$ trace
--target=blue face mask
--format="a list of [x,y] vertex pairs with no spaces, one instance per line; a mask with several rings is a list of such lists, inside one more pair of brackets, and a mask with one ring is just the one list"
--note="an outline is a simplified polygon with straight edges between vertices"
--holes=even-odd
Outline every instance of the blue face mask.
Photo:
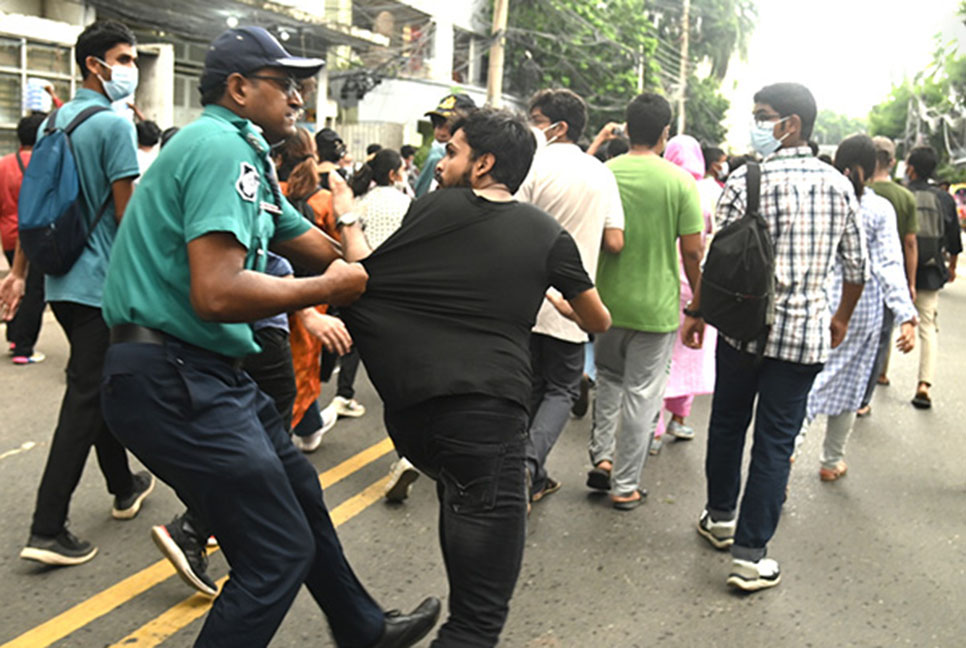
[[774,137],[774,126],[779,123],[787,119],[787,117],[774,122],[765,122],[760,126],[758,120],[753,120],[750,129],[751,142],[753,149],[763,157],[767,157],[776,151],[781,147],[781,143],[787,134],[780,139]]
[[138,67],[120,65],[110,66],[104,61],[97,59],[101,63],[111,69],[111,80],[106,80],[98,74],[97,76],[101,80],[105,93],[110,101],[114,102],[126,97],[133,95],[138,85],[139,77]]

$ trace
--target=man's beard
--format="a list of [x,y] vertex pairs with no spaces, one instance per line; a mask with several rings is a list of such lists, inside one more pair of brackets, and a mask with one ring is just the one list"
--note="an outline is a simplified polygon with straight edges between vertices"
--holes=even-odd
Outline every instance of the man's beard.
[[440,188],[472,188],[472,181],[471,183],[472,172],[472,168],[467,168],[458,180],[451,184],[445,184],[442,176],[439,172],[435,175]]

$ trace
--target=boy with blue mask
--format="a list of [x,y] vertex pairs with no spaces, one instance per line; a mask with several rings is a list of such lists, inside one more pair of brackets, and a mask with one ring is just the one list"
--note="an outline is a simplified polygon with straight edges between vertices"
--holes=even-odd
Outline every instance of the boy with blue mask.
[[[706,455],[707,504],[698,521],[698,533],[717,549],[730,549],[733,559],[727,585],[751,592],[779,584],[779,563],[767,556],[767,544],[777,529],[796,435],[804,418],[809,390],[830,353],[844,339],[852,312],[860,296],[868,271],[867,253],[858,220],[858,203],[852,185],[843,175],[814,157],[807,143],[818,112],[812,94],[801,84],[781,83],[762,88],[754,97],[752,139],[756,150],[765,157],[761,165],[760,215],[766,222],[775,247],[774,320],[763,350],[757,342],[744,345],[721,334],[716,347],[716,379]],[[716,232],[743,217],[748,203],[747,165],[731,173],[716,209]],[[738,503],[744,442],[757,397],[752,458],[739,511]],[[697,349],[702,344],[695,334],[702,324],[699,298],[687,310],[682,332],[685,344]],[[829,309],[823,288],[837,261],[842,269],[842,293],[836,310]]]

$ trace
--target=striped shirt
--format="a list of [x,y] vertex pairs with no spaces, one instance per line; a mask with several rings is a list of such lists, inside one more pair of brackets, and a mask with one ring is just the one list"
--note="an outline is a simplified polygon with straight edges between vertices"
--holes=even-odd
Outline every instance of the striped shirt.
[[[846,283],[863,284],[868,276],[868,256],[858,212],[859,205],[849,180],[832,167],[813,157],[808,146],[780,150],[767,158],[762,165],[760,212],[767,222],[775,247],[775,271],[774,320],[764,352],[766,357],[803,364],[824,363],[830,351],[830,314],[824,287],[837,259],[841,263],[842,278]],[[744,216],[747,197],[745,177],[748,168],[742,166],[729,178],[718,204],[715,231]],[[751,343],[746,347],[749,352],[757,351],[756,343]],[[740,348],[739,341],[725,338],[733,346]]]

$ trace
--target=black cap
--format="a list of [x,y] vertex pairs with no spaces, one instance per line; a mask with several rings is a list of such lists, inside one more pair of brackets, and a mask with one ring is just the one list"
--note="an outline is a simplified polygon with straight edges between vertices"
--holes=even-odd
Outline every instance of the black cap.
[[330,128],[324,128],[316,133],[315,137],[317,142],[331,142],[342,141],[342,139],[336,131]]
[[203,93],[220,85],[232,73],[245,74],[264,67],[277,67],[284,68],[297,79],[313,76],[325,65],[323,59],[295,57],[285,50],[275,37],[262,27],[240,27],[225,31],[213,41],[206,55],[204,68],[201,79],[200,88]]
[[452,117],[457,110],[467,111],[471,111],[476,108],[476,104],[470,96],[462,94],[450,94],[441,99],[438,105],[434,110],[428,111],[425,115],[430,117],[437,116],[446,119]]

